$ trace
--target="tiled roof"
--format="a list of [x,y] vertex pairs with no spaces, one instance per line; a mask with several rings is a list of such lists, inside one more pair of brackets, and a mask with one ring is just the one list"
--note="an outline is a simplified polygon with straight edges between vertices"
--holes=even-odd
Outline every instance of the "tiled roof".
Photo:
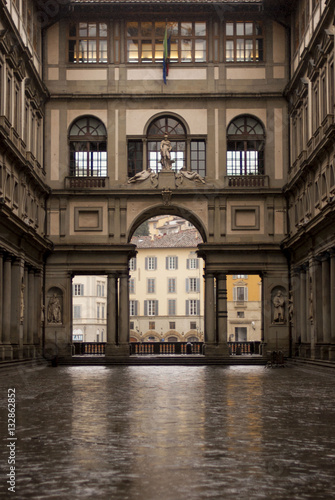
[[181,232],[156,237],[152,240],[150,236],[145,236],[133,237],[131,241],[132,244],[136,244],[138,249],[139,248],[195,248],[199,244],[203,242],[199,232],[193,229],[182,231]]

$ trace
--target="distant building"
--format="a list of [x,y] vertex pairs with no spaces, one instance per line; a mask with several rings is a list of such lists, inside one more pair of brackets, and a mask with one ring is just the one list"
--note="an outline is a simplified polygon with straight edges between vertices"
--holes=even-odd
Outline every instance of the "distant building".
[[130,305],[130,341],[203,341],[204,335],[204,299],[203,260],[197,257],[196,248],[201,241],[199,233],[194,228],[162,236],[147,236],[133,238],[132,242],[137,245],[137,256],[130,261],[129,301]]
[[73,321],[72,340],[75,342],[106,342],[107,308],[106,309],[107,295],[107,276],[90,276],[80,275],[73,278],[72,290],[73,310]]

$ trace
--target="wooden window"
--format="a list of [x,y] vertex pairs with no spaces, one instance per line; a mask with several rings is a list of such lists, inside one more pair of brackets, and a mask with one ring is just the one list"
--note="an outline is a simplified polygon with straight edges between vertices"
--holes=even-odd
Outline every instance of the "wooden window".
[[166,259],[166,269],[169,270],[177,270],[178,268],[178,257],[176,256],[167,256]]
[[129,294],[135,294],[135,280],[134,278],[130,278],[129,283]]
[[189,299],[191,300],[186,300],[186,315],[199,315],[200,313],[200,301],[195,299]]
[[69,26],[68,53],[68,60],[72,63],[108,63],[108,50],[107,37],[108,31],[106,22],[72,22]]
[[156,300],[145,300],[144,303],[144,315],[147,316],[153,316],[158,315],[158,301]]
[[156,270],[157,268],[157,257],[146,257],[145,260],[145,269],[148,270]]
[[129,303],[129,312],[130,316],[137,316],[138,312],[138,301],[136,300],[130,300]]
[[82,284],[74,284],[73,287],[73,295],[76,296],[83,296],[84,294],[84,285]]
[[168,278],[168,293],[176,293],[176,279],[174,278]]
[[246,287],[240,287],[238,286],[233,288],[233,300],[236,301],[247,301],[248,299],[248,288]]
[[134,257],[129,260],[129,270],[131,271],[135,271],[137,266],[135,265],[137,264],[136,257]]
[[253,22],[226,22],[225,27],[225,62],[260,62],[264,60],[264,46],[263,27],[260,22]]
[[141,22],[135,21],[128,21],[126,27],[127,62],[132,63],[158,63],[163,61],[163,42],[166,29],[169,41],[170,49],[170,62],[182,63],[203,62],[207,61],[207,29],[206,22],[183,22],[145,21]]
[[175,315],[176,313],[176,300],[174,299],[169,299],[168,302],[168,314],[171,315]]
[[155,279],[153,278],[148,278],[147,281],[147,293],[155,293]]

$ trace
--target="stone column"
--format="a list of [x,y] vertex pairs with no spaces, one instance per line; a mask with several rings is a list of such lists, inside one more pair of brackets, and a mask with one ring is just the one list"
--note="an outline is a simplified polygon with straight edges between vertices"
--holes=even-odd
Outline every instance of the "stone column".
[[28,291],[29,295],[28,304],[28,329],[27,342],[29,345],[33,345],[34,336],[34,326],[35,296],[35,280],[34,273],[33,269],[29,269],[28,276]]
[[214,274],[206,272],[205,275],[205,309],[204,313],[205,317],[205,343],[211,345],[216,344],[215,331],[215,312],[214,289]]
[[329,344],[331,336],[330,327],[330,264],[329,255],[325,254],[322,259],[321,265],[322,271],[322,286],[321,290],[322,296],[322,324],[323,342]]
[[298,343],[302,337],[301,326],[301,315],[299,310],[301,305],[301,296],[300,289],[301,285],[300,280],[300,268],[294,268],[292,272],[292,286],[293,296],[294,312],[293,335],[293,353],[294,351],[294,344]]
[[305,283],[306,310],[306,342],[309,343],[311,342],[311,331],[310,310],[310,272],[309,267],[307,262],[306,266]]
[[331,318],[330,322],[331,328],[331,343],[335,345],[335,249],[333,249],[330,255],[330,308]]
[[3,290],[4,297],[3,304],[3,344],[10,344],[10,337],[11,315],[11,285],[12,281],[11,272],[11,266],[12,264],[11,259],[8,255],[5,259],[4,264],[3,281],[4,285]]
[[307,323],[306,300],[306,270],[303,266],[300,270],[300,326],[300,338],[302,343],[307,343]]
[[227,309],[227,292],[226,275],[220,273],[217,277],[217,328],[218,344],[227,344],[227,316],[228,318]]
[[20,346],[22,347],[22,340],[20,337],[20,330],[21,294],[21,286],[22,282],[21,271],[21,263],[20,259],[15,259],[12,264],[11,273],[11,336],[11,342],[15,347],[16,352],[15,357],[19,357],[17,352]]
[[34,345],[37,346],[42,347],[41,338],[41,323],[42,301],[42,274],[40,270],[36,270],[34,277],[35,299],[35,319],[34,324],[33,337]]
[[[129,342],[129,280],[128,271],[121,274],[119,281],[119,329],[118,344],[121,346],[128,346]],[[129,354],[129,348],[128,351]]]
[[117,302],[118,304],[117,295],[117,279],[116,275],[112,274],[108,274],[107,283],[107,343],[114,345],[117,343],[117,323],[118,325],[117,316]]
[[319,353],[317,348],[316,350],[316,344],[322,341],[322,310],[321,305],[320,292],[322,284],[321,275],[321,265],[319,261],[313,256],[310,260],[310,276],[312,281],[311,285],[310,306],[311,335],[311,358],[319,358]]
[[28,324],[29,304],[29,300],[28,279],[28,270],[27,266],[25,266],[24,271],[24,287],[25,285],[24,294],[24,308],[23,329],[23,343],[24,345],[28,343]]

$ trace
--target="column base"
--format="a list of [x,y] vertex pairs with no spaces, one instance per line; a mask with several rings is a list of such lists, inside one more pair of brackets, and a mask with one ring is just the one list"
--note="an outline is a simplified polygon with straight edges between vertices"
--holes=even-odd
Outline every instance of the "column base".
[[130,355],[130,348],[128,343],[126,344],[118,344],[120,345],[112,344],[106,344],[105,353],[105,357],[119,357],[128,358]]
[[225,343],[222,343],[218,344],[205,344],[205,356],[208,357],[229,357],[229,349],[227,344]]
[[335,346],[333,345],[334,346],[329,346],[329,361],[335,361]]
[[2,359],[5,360],[13,360],[13,348],[11,344],[3,344],[1,347],[2,355]]

